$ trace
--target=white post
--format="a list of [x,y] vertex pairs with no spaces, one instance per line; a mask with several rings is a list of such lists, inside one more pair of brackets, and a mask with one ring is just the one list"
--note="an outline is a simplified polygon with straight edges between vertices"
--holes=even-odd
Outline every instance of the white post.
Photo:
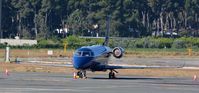
[[0,36],[2,40],[3,36],[3,33],[1,29],[2,27],[2,21],[1,23],[2,15],[2,0],[0,0]]
[[9,49],[10,51],[10,47],[6,47],[5,54],[5,62],[10,62],[9,57],[10,53]]

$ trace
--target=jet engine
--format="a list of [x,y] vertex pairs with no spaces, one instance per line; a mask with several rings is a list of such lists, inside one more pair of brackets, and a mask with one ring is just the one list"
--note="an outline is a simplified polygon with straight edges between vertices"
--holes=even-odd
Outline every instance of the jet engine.
[[112,51],[113,56],[117,58],[121,58],[123,56],[124,50],[123,48],[119,47],[115,47]]

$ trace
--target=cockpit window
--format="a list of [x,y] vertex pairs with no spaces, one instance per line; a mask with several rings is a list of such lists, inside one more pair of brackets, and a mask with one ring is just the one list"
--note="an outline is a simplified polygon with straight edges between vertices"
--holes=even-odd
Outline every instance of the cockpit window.
[[95,55],[94,54],[94,53],[90,51],[78,51],[74,54],[77,56],[85,56],[86,57]]
[[81,56],[83,54],[81,53],[83,52],[79,51],[74,54],[77,56]]

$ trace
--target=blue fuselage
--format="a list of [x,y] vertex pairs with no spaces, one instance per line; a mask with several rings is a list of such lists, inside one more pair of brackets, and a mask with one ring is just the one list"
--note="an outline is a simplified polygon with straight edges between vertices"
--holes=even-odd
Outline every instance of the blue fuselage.
[[109,47],[101,45],[95,45],[93,46],[88,46],[82,47],[76,50],[75,54],[73,56],[73,65],[75,69],[82,70],[100,71],[104,70],[103,68],[102,70],[100,66],[106,65],[108,64],[108,60],[110,56],[111,50]]

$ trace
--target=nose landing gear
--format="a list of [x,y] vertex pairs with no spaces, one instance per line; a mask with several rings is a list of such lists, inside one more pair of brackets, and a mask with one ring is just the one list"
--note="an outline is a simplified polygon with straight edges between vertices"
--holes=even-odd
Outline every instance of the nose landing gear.
[[86,75],[86,71],[81,70],[79,71],[78,71],[76,75],[80,78],[82,79],[86,79],[87,78]]

